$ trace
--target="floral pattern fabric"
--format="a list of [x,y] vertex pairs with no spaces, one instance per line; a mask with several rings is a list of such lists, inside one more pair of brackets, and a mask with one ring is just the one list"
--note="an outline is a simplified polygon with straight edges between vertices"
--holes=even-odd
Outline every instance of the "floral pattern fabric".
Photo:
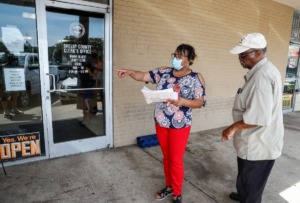
[[[174,68],[168,68],[164,69],[156,69],[150,72],[151,83],[156,84],[157,91],[158,90],[173,88],[174,92],[178,92],[180,98],[181,97],[189,100],[198,99],[204,96],[204,107],[206,99],[205,89],[198,76],[198,73],[192,71],[191,73],[187,75],[182,77],[178,77],[174,76],[173,72]],[[170,128],[175,128],[177,129],[186,127],[191,126],[192,120],[192,109],[184,106],[177,107],[177,106],[163,102],[155,103],[154,119],[161,127]]]

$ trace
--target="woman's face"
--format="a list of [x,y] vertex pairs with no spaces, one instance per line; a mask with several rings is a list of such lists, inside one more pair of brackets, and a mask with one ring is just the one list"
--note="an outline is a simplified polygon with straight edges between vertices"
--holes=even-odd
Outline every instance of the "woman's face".
[[174,55],[177,59],[181,59],[182,60],[181,65],[184,67],[189,65],[189,62],[186,54],[182,53],[184,52],[181,53],[177,50],[175,50]]

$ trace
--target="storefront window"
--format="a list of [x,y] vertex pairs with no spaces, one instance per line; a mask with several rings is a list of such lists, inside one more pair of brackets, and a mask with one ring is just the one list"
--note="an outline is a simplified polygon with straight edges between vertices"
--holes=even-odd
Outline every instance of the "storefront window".
[[293,99],[293,94],[295,85],[295,81],[294,80],[290,81],[289,80],[285,80],[284,87],[283,96],[283,100],[282,104],[283,106],[283,110],[290,109],[292,109]]
[[290,109],[294,108],[293,107],[294,96],[294,92],[297,91],[296,83],[297,73],[298,75],[299,58],[299,54],[300,46],[296,45],[290,45],[289,47],[288,60],[286,71],[286,75],[284,84],[283,95],[283,110]]
[[293,78],[297,77],[298,68],[299,56],[299,45],[290,45],[289,48],[288,58],[288,62],[286,72],[286,78]]
[[293,21],[291,36],[291,42],[296,43],[300,43],[300,11],[295,11]]
[[284,86],[283,93],[283,110],[294,111],[298,109],[298,108],[296,104],[300,102],[299,101],[300,97],[297,96],[299,89],[298,76],[299,78],[299,60],[300,44],[299,46],[300,40],[300,13],[299,11],[295,11],[293,21],[291,36],[291,43],[289,47],[288,58],[286,70]]
[[0,151],[1,159],[5,160],[23,158],[45,154],[43,128],[36,127],[42,125],[41,104],[40,91],[41,93],[37,36],[35,6],[33,1],[0,1],[0,74],[0,131]]

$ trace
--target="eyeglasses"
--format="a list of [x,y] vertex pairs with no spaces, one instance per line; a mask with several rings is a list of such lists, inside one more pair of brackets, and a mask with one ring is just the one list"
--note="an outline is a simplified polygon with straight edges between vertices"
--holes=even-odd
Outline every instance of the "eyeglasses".
[[172,59],[177,58],[177,59],[181,59],[184,55],[173,53],[171,55]]
[[250,54],[254,52],[256,52],[256,50],[253,50],[249,52],[246,52],[239,54],[239,57],[243,59],[244,58],[245,58]]
[[183,56],[180,54],[172,53],[171,55],[172,59],[176,58],[179,59]]

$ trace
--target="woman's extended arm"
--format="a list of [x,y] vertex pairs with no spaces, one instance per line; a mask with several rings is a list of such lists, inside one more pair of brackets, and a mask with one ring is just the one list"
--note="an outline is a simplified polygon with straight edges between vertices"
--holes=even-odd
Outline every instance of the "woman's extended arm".
[[149,72],[145,72],[133,70],[123,69],[116,69],[114,70],[118,72],[119,79],[120,78],[125,78],[126,76],[130,76],[132,78],[137,81],[150,82],[150,76]]

